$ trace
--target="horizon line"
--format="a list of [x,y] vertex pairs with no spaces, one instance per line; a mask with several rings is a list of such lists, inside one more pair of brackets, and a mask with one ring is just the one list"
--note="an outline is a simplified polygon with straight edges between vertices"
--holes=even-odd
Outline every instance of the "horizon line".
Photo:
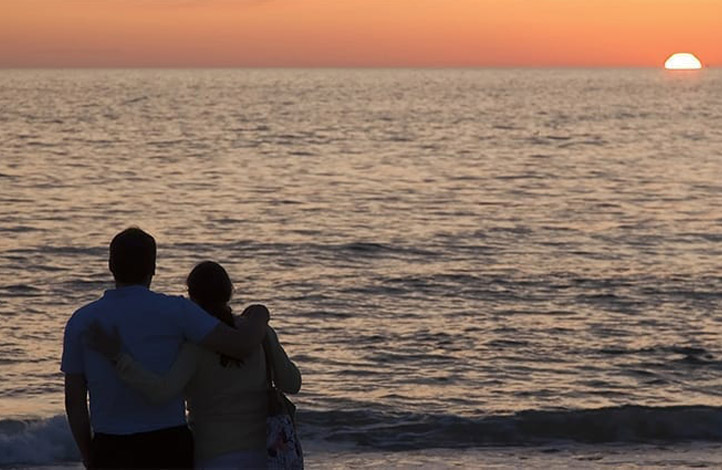
[[195,70],[222,69],[226,70],[237,69],[342,69],[434,69],[576,69],[655,69],[667,71],[699,71],[707,69],[719,69],[722,65],[703,65],[702,69],[678,70],[666,70],[663,63],[659,65],[310,65],[306,66],[294,65],[208,65],[204,66],[188,65],[69,65],[41,65],[23,66],[11,65],[5,66],[0,64],[0,70],[131,70],[143,69],[154,70]]

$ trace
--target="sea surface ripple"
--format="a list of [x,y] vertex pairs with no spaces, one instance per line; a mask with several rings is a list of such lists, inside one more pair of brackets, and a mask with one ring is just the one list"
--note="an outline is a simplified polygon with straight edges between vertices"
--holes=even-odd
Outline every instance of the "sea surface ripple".
[[[106,246],[116,231],[134,224],[155,234],[160,250],[155,289],[182,295],[185,275],[198,260],[213,259],[225,264],[236,285],[235,307],[259,301],[269,305],[281,339],[304,373],[304,389],[297,399],[309,436],[372,446],[405,446],[414,440],[376,439],[408,431],[425,448],[440,441],[439,426],[471,447],[505,440],[494,429],[509,429],[510,442],[550,438],[533,431],[534,423],[565,421],[557,437],[568,438],[578,420],[662,422],[682,416],[694,438],[721,438],[709,423],[719,423],[722,389],[722,75],[718,69],[679,75],[652,70],[159,70],[3,71],[0,79],[0,415],[14,424],[31,416],[51,419],[62,411],[62,377],[58,370],[64,324],[74,310],[110,287]],[[581,440],[625,435],[617,428]],[[471,428],[477,437],[460,439]]]

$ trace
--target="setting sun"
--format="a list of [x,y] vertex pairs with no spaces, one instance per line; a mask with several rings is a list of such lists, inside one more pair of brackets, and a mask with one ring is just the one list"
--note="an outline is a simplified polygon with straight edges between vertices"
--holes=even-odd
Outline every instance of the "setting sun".
[[665,65],[665,69],[670,70],[694,70],[701,69],[702,65],[699,59],[690,53],[675,53],[666,60]]

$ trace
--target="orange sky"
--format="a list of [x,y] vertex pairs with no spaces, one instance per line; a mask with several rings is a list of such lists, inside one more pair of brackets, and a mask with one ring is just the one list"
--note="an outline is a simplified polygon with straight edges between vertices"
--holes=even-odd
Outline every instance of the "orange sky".
[[661,66],[668,55],[676,51],[694,52],[706,66],[722,66],[722,0],[0,0],[0,67],[99,67],[290,66]]

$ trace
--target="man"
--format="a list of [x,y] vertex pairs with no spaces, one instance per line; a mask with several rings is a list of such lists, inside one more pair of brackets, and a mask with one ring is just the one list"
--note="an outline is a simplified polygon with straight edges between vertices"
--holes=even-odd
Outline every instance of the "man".
[[[255,349],[264,338],[268,321],[267,312],[237,321],[237,329],[228,327],[185,298],[158,294],[149,289],[155,271],[156,247],[154,238],[138,228],[129,228],[115,236],[110,245],[109,268],[114,276],[116,287],[106,291],[102,297],[76,311],[66,325],[61,369],[65,375],[65,407],[71,430],[86,467],[101,468],[193,468],[192,437],[186,423],[183,397],[179,396],[161,405],[148,404],[139,393],[122,384],[110,362],[84,345],[83,332],[96,321],[106,329],[117,328],[129,353],[150,370],[162,374],[170,368],[183,342],[192,341],[206,348],[240,359]],[[90,392],[90,411],[87,397]]]

